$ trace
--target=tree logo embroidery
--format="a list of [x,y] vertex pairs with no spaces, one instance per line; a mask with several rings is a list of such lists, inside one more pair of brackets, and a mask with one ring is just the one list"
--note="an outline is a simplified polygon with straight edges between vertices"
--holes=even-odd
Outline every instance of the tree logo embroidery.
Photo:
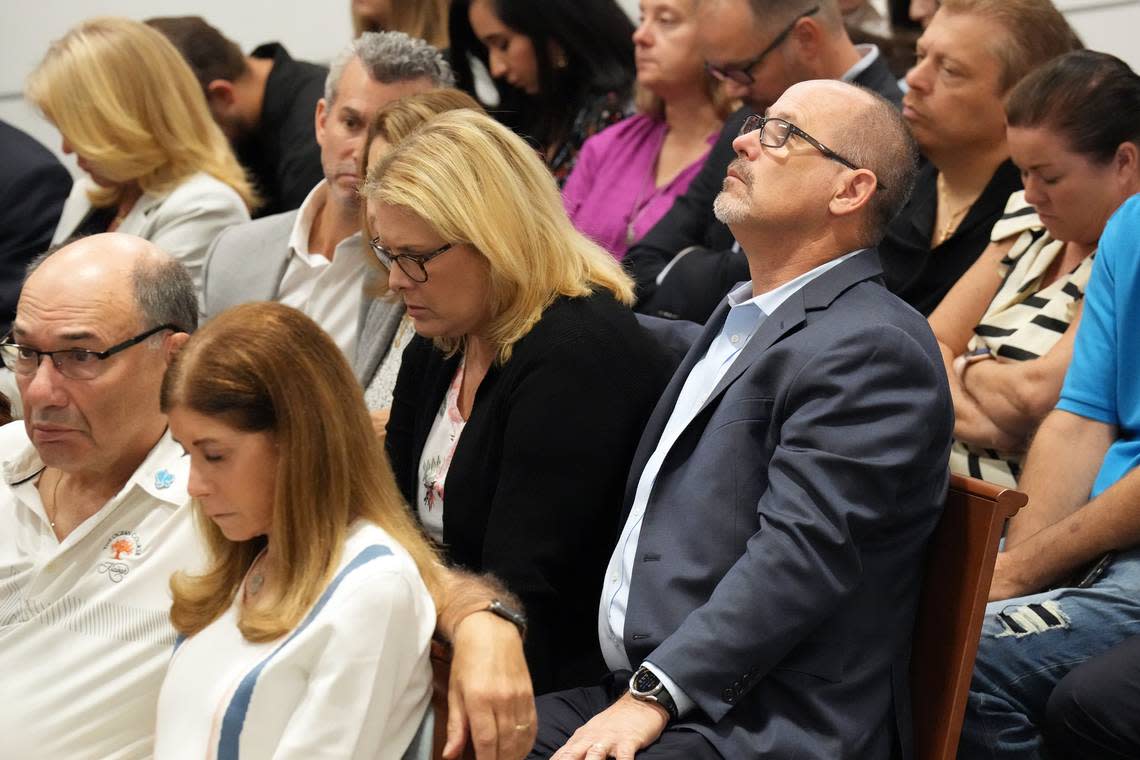
[[137,533],[127,530],[114,532],[105,545],[104,549],[109,560],[120,561],[141,555],[143,548],[142,543]]

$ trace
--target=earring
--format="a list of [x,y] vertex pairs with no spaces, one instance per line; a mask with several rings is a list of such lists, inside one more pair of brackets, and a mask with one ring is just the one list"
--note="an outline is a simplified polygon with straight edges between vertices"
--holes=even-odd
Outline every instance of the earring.
[[567,67],[568,63],[565,53],[559,49],[555,54],[553,60],[553,64],[556,69],[564,69]]

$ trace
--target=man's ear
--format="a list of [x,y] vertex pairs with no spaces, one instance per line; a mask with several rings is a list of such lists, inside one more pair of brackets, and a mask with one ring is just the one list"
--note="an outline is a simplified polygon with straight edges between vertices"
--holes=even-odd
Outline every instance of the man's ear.
[[187,333],[181,332],[174,332],[168,336],[164,342],[164,355],[168,367],[174,358],[182,349],[191,336]]
[[315,112],[315,134],[318,144],[323,147],[326,126],[329,113],[329,106],[323,97],[318,100]]
[[829,207],[831,213],[837,216],[844,216],[858,212],[868,204],[877,190],[878,182],[874,173],[867,169],[858,169],[847,173],[843,173],[838,179]]
[[205,92],[206,97],[212,108],[218,108],[224,111],[227,111],[233,108],[236,98],[234,83],[228,80],[222,79],[216,79],[211,81],[206,85]]
[[818,59],[825,31],[813,17],[806,17],[799,20],[793,28],[789,36],[791,41],[795,45],[797,58],[802,61],[813,61]]

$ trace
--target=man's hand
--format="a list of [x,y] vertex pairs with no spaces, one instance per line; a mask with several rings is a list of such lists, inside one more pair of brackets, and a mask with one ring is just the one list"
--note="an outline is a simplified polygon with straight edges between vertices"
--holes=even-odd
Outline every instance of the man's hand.
[[611,706],[597,715],[574,733],[566,745],[553,755],[552,760],[605,760],[611,756],[619,760],[634,760],[635,753],[655,742],[663,732],[668,722],[668,715],[664,708],[634,699],[627,693]]
[[488,612],[474,612],[455,625],[448,697],[447,741],[443,753],[444,758],[454,760],[460,756],[469,734],[478,760],[519,760],[527,755],[533,746],[537,730],[533,691],[518,629],[511,623]]

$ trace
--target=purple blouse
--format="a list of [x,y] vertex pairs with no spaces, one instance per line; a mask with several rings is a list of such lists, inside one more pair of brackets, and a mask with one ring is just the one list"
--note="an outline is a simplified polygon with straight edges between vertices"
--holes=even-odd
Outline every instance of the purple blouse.
[[[586,141],[578,157],[578,161],[563,187],[563,201],[569,217],[579,231],[594,240],[620,260],[632,243],[639,239],[668,211],[676,197],[685,192],[705,161],[708,150],[663,187],[654,187],[657,160],[667,132],[666,122],[643,115],[636,115],[607,128]],[[715,132],[708,137],[710,148],[717,136]]]

